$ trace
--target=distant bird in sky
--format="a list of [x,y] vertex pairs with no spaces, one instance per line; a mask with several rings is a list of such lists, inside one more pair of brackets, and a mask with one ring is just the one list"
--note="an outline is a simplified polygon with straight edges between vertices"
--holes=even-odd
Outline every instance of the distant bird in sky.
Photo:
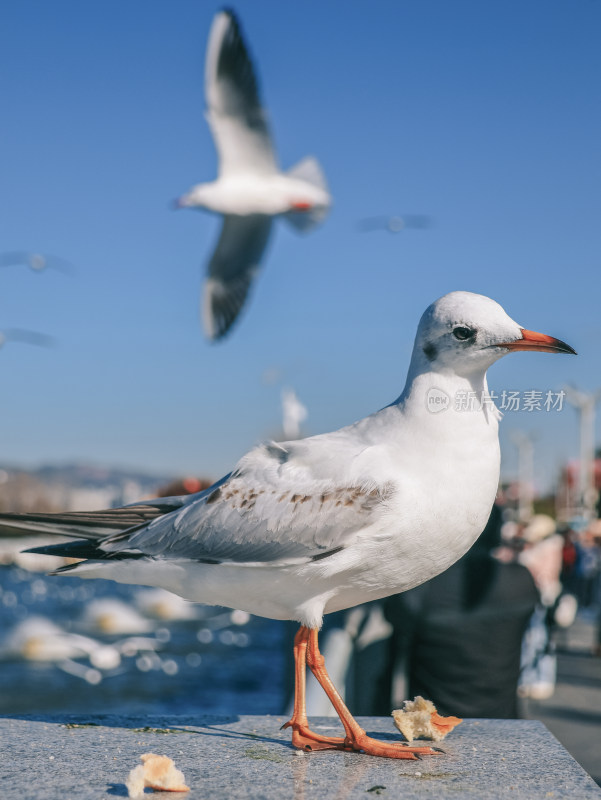
[[[337,749],[397,758],[412,758],[435,751],[371,739],[354,719],[328,677],[317,641],[323,615],[410,589],[444,571],[467,551],[485,527],[497,491],[500,466],[498,411],[488,393],[486,371],[496,360],[515,350],[573,354],[573,349],[558,339],[522,328],[494,300],[467,292],[452,292],[428,307],[419,323],[406,383],[399,399],[377,412],[338,431],[295,441],[259,445],[242,458],[230,474],[198,494],[154,499],[107,511],[57,514],[0,514],[0,529],[34,531],[80,537],[77,541],[36,548],[32,552],[86,559],[55,571],[65,574],[161,587],[190,600],[242,610],[270,618],[296,620],[301,626],[295,641],[295,704],[292,719],[284,726],[293,728],[293,745],[304,750]],[[308,665],[337,711],[345,730],[344,738],[328,737],[309,729],[305,700],[305,673]],[[468,391],[480,399],[468,409],[458,401]]]
[[23,265],[30,267],[33,271],[42,271],[48,269],[53,269],[68,274],[72,273],[74,269],[73,265],[66,260],[56,256],[28,251],[12,251],[0,253],[0,267]]
[[256,76],[236,17],[232,11],[226,10],[215,15],[208,40],[205,73],[205,90],[207,105],[207,118],[214,138],[219,160],[217,180],[210,183],[198,184],[176,201],[177,207],[201,208],[223,215],[224,219],[217,245],[209,263],[202,305],[202,316],[206,336],[212,340],[220,339],[230,330],[246,301],[251,285],[257,274],[270,236],[273,218],[282,215],[299,231],[307,231],[324,219],[331,204],[331,199],[321,167],[314,157],[306,157],[286,173],[280,171],[269,130],[266,112],[261,103]]
[[283,434],[288,439],[299,439],[301,435],[301,425],[306,419],[308,415],[308,411],[306,407],[299,399],[295,391],[289,388],[283,388],[282,394]]
[[51,337],[47,335],[23,329],[13,328],[0,330],[0,349],[8,342],[17,342],[46,347],[51,347],[55,344],[55,340]]
[[359,221],[356,227],[362,232],[370,232],[380,230],[385,230],[391,233],[398,233],[406,229],[426,229],[432,227],[432,221],[431,217],[421,214],[408,214],[403,216],[396,215],[388,216],[382,215],[365,218]]

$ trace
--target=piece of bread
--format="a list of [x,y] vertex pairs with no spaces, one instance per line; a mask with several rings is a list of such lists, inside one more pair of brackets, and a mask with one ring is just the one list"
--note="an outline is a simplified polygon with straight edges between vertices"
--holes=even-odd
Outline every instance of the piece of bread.
[[183,773],[175,768],[173,760],[165,756],[149,753],[141,755],[142,764],[131,770],[125,783],[130,798],[141,798],[144,794],[144,787],[159,791],[186,792],[190,790],[185,784],[185,779]]
[[423,738],[438,741],[442,740],[455,726],[459,724],[462,720],[454,716],[444,717],[438,714],[434,703],[417,695],[413,701],[404,701],[403,709],[392,711],[392,717],[396,726],[406,739],[410,742],[418,738]]

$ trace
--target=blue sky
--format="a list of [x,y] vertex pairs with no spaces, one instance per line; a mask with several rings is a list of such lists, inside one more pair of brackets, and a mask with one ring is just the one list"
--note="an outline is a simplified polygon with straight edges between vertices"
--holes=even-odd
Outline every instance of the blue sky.
[[[520,352],[490,369],[493,389],[558,391],[567,381],[589,390],[601,385],[599,276],[601,193],[600,2],[395,1],[282,3],[275,0],[244,0],[235,5],[256,64],[281,163],[286,168],[310,152],[320,158],[336,204],[323,227],[303,238],[280,223],[245,317],[224,343],[212,346],[203,339],[198,318],[198,298],[204,267],[218,232],[218,219],[203,213],[169,210],[170,201],[195,183],[215,177],[216,157],[204,116],[203,69],[206,38],[217,4],[203,2],[25,1],[4,5],[1,20],[0,72],[3,86],[0,204],[0,251],[24,249],[61,255],[77,267],[73,276],[14,267],[0,270],[0,328],[28,328],[55,336],[58,345],[50,350],[13,343],[0,350],[1,398],[0,461],[26,464],[77,459],[218,477],[249,447],[279,430],[281,385],[292,385],[308,408],[307,434],[340,427],[388,403],[402,390],[417,320],[428,303],[450,290],[465,289],[493,296],[523,326],[561,337],[578,349],[578,358]],[[536,464],[541,486],[551,482],[564,458],[578,455],[577,415],[568,407],[560,413],[509,413],[503,423],[504,472],[512,475],[516,458],[508,433],[516,428],[537,433]],[[427,230],[357,232],[356,221],[372,215],[410,213],[430,214],[435,224]],[[272,367],[280,371],[282,383],[270,386],[262,377]]]

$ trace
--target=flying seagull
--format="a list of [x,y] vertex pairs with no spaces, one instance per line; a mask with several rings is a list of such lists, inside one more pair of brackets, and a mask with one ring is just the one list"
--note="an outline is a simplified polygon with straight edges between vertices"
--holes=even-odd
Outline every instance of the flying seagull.
[[202,304],[202,315],[205,332],[209,339],[218,340],[228,332],[240,313],[259,269],[271,232],[273,217],[284,216],[298,231],[306,231],[324,219],[332,202],[321,167],[314,157],[305,158],[286,173],[280,171],[270,133],[266,112],[261,103],[256,76],[236,16],[226,9],[215,16],[209,36],[205,72],[206,115],[214,138],[219,160],[217,180],[210,183],[198,184],[176,201],[176,207],[202,208],[223,215],[223,223],[217,245],[209,263]]
[[282,427],[284,436],[290,439],[299,439],[301,436],[301,424],[307,419],[308,411],[306,407],[299,399],[295,391],[290,388],[283,388],[281,395],[282,402],[283,422]]
[[74,269],[73,265],[65,259],[49,254],[45,254],[28,251],[12,251],[0,253],[0,267],[23,265],[30,267],[33,271],[40,272],[50,268],[68,274],[72,273]]
[[[74,542],[35,548],[33,552],[86,559],[59,569],[57,573],[161,587],[194,601],[240,609],[268,618],[296,620],[301,625],[295,641],[295,703],[290,725],[294,746],[307,750],[337,749],[397,758],[413,758],[436,751],[372,739],[355,721],[330,680],[317,644],[323,615],[413,588],[445,570],[467,551],[485,527],[497,490],[500,464],[498,412],[487,392],[486,371],[497,359],[515,350],[574,354],[574,350],[560,340],[522,328],[489,298],[466,292],[452,292],[427,308],[419,323],[406,383],[399,399],[377,412],[337,431],[290,442],[261,444],[242,458],[231,473],[206,490],[193,495],[157,499],[106,511],[80,513],[0,515],[0,527],[80,537]],[[310,729],[305,708],[305,666],[310,667],[343,722],[344,738],[326,737]],[[472,391],[483,401],[466,410],[464,404],[451,402],[441,409],[429,398],[455,398]]]
[[0,330],[0,349],[8,342],[18,342],[45,347],[51,347],[55,344],[55,340],[50,336],[40,333],[24,329],[14,328]]
[[414,229],[426,229],[432,226],[432,218],[422,214],[407,214],[402,216],[397,215],[387,216],[380,215],[380,216],[364,218],[357,223],[357,229],[362,232],[369,232],[385,230],[391,233],[398,233],[409,228]]

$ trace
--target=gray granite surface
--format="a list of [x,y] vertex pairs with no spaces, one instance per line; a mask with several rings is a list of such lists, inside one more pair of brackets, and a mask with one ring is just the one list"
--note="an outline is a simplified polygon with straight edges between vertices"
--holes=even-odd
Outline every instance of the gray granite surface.
[[[124,783],[129,771],[139,763],[139,755],[148,752],[169,755],[183,772],[192,791],[186,794],[147,793],[158,800],[243,799],[343,800],[347,798],[445,798],[479,800],[490,798],[513,798],[517,800],[601,798],[601,790],[540,722],[525,720],[465,720],[440,744],[446,753],[413,761],[400,761],[339,752],[299,753],[290,746],[290,732],[278,730],[285,718],[264,716],[222,717],[170,717],[64,716],[56,717],[0,717],[0,797],[18,800],[97,800],[128,796]],[[358,718],[368,732],[386,740],[399,738],[390,718]],[[332,719],[312,719],[313,729],[335,735],[337,729]]]

